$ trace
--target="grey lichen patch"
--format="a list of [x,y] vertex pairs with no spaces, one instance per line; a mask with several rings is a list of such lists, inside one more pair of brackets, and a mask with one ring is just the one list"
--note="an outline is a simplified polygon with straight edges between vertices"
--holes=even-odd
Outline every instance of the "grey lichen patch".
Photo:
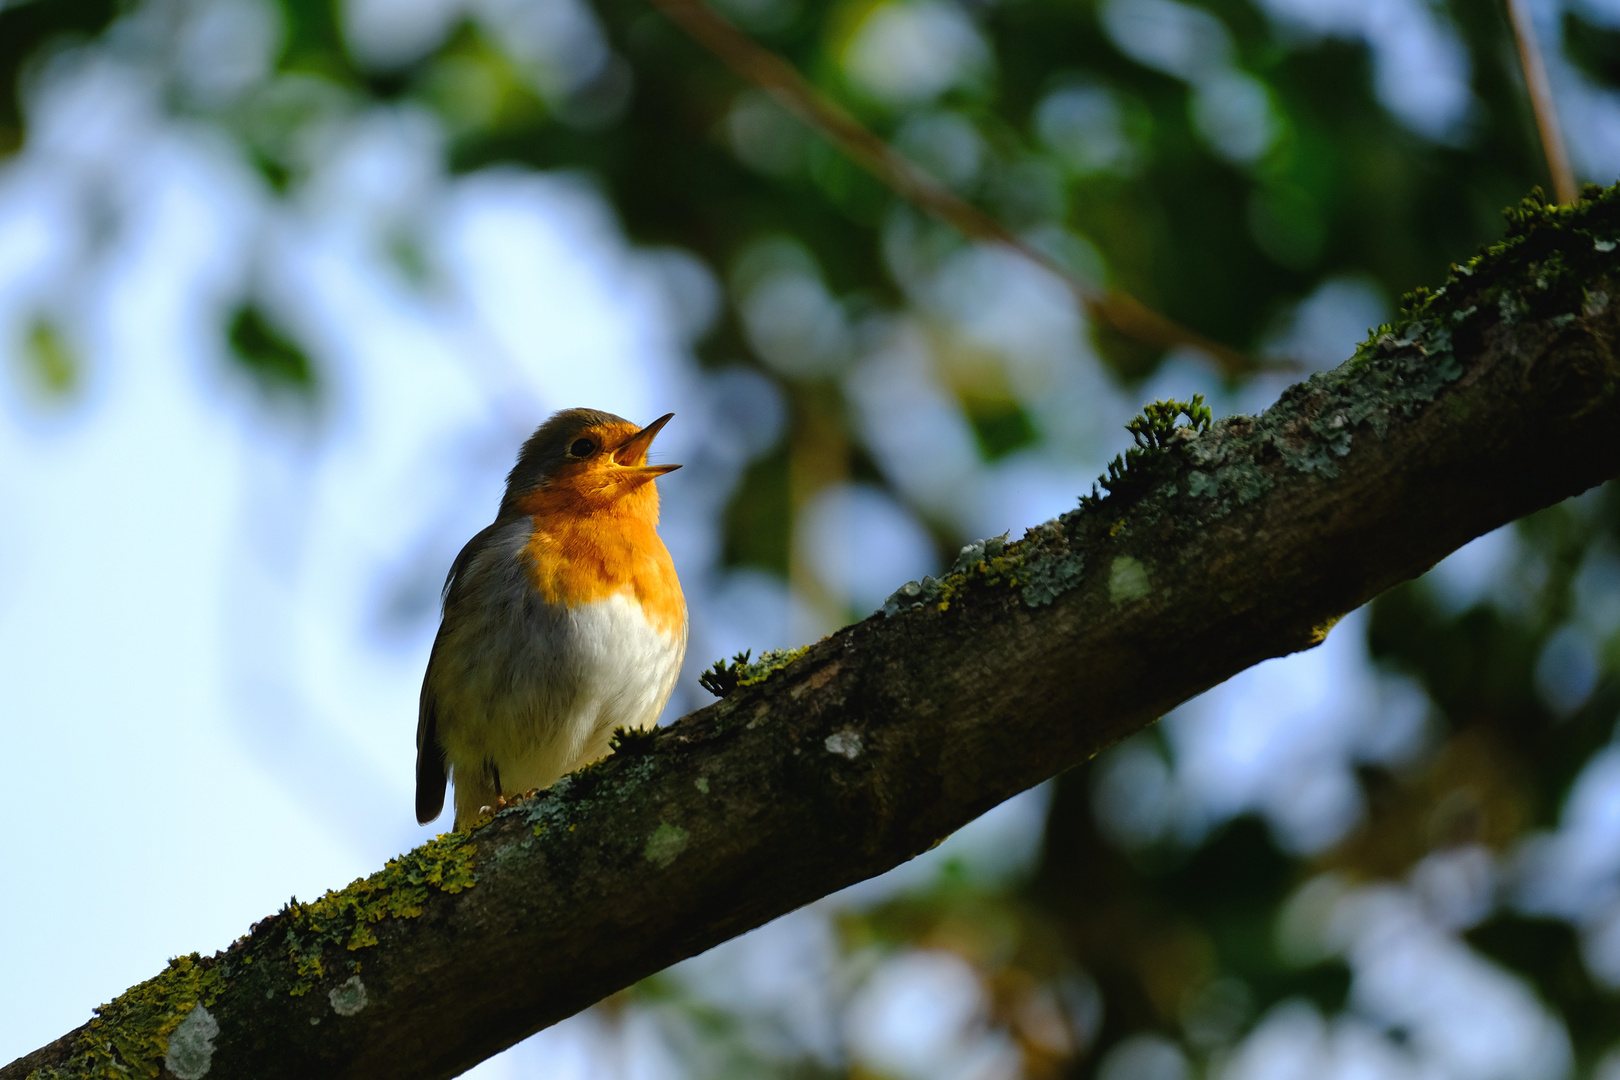
[[881,611],[886,618],[917,610],[947,611],[959,592],[973,584],[1014,589],[1028,607],[1043,607],[1080,584],[1086,563],[1082,551],[1073,543],[1064,517],[1029,528],[1021,540],[1009,544],[1006,534],[965,545],[944,578],[925,577],[919,582],[909,582],[890,596]]
[[1355,357],[1335,370],[1317,373],[1284,391],[1277,404],[1261,416],[1216,426],[1211,443],[1198,452],[1199,463],[1219,463],[1213,471],[1198,473],[1188,487],[1192,494],[1219,498],[1216,517],[1263,494],[1277,482],[1260,463],[1273,457],[1285,470],[1330,479],[1339,476],[1340,461],[1351,452],[1359,430],[1383,439],[1393,421],[1410,417],[1462,375],[1462,366],[1453,351],[1454,326],[1475,310],[1472,306],[1464,312],[1406,323],[1397,331],[1387,328],[1361,347]]
[[852,760],[858,758],[863,751],[863,742],[860,734],[851,730],[842,730],[827,737],[824,741],[824,746],[828,752]]
[[647,782],[658,774],[659,768],[657,755],[643,755],[628,758],[610,757],[560,779],[549,789],[506,810],[502,814],[516,814],[531,827],[533,837],[570,832],[579,824],[638,798]]
[[[1340,461],[1352,451],[1358,431],[1368,431],[1381,440],[1394,420],[1411,416],[1462,375],[1462,367],[1453,350],[1454,330],[1478,311],[1475,305],[1459,311],[1382,329],[1348,363],[1289,387],[1270,410],[1258,417],[1233,416],[1194,431],[1181,427],[1164,440],[1165,453],[1178,452],[1186,461],[1184,488],[1159,464],[1162,475],[1152,489],[1136,489],[1133,496],[1147,520],[1155,520],[1181,489],[1190,497],[1216,499],[1207,517],[1213,521],[1269,492],[1277,483],[1274,461],[1284,470],[1329,479],[1339,476]],[[1105,500],[1092,499],[1086,510],[1113,512]]]
[[1110,567],[1109,580],[1110,601],[1116,605],[1132,602],[1148,596],[1151,591],[1149,576],[1143,564],[1135,558],[1127,555],[1120,555],[1115,557]]
[[1215,467],[1193,469],[1187,475],[1187,492],[1188,496],[1215,499],[1216,503],[1207,513],[1207,519],[1214,520],[1223,517],[1234,508],[1255,501],[1275,487],[1276,481],[1257,460],[1258,455],[1241,450],[1256,423],[1255,418],[1245,416],[1229,417],[1217,426],[1217,432],[1227,431],[1236,433],[1223,438],[1219,434],[1195,446],[1197,464]]
[[[887,617],[892,617],[901,610],[915,606],[923,602],[921,583],[914,580],[907,582],[888,597],[880,610]],[[929,577],[925,579],[932,582],[933,578]]]
[[905,584],[888,598],[880,612],[888,618],[910,611],[929,609],[945,612],[962,589],[975,582],[993,586],[1009,586],[1018,590],[1024,602],[1032,608],[1050,604],[1056,597],[1079,584],[1085,565],[1081,552],[1070,549],[1063,523],[1055,519],[1029,529],[1022,540],[1009,544],[1006,533],[964,546],[949,570],[940,580],[930,576]]
[[1007,533],[999,536],[973,542],[961,548],[957,557],[942,579],[926,576],[919,581],[907,582],[889,596],[880,610],[887,617],[892,617],[902,612],[930,605],[948,605],[951,596],[971,576],[977,572],[982,576],[993,562],[1003,558],[1007,547]]
[[180,1080],[199,1080],[209,1072],[214,1051],[213,1042],[220,1030],[217,1020],[201,1003],[195,1005],[169,1037],[164,1063],[167,1070]]
[[1194,497],[1213,497],[1217,495],[1220,489],[1219,480],[1215,474],[1201,471],[1194,471],[1188,476],[1187,487],[1187,493]]
[[[173,958],[164,972],[126,991],[113,1001],[97,1008],[93,1017],[74,1038],[71,1053],[61,1065],[36,1071],[29,1080],[74,1080],[91,1077],[135,1077],[156,1080],[173,1047],[181,1068],[206,1067],[217,1025],[208,1010],[225,991],[238,964],[235,945],[232,952],[204,960],[196,954]],[[186,1032],[175,1040],[183,1026]]]
[[1085,564],[1083,554],[1077,550],[1068,553],[1032,560],[1027,565],[1020,597],[1026,605],[1033,608],[1051,604],[1058,596],[1078,586],[1083,575]]
[[347,1017],[356,1015],[368,1005],[368,996],[366,987],[358,975],[354,975],[330,991],[328,996],[333,1010],[340,1016]]
[[965,545],[961,548],[946,577],[967,574],[1004,554],[1009,533],[1005,532],[999,535]]
[[710,792],[710,784],[707,778],[703,777],[698,777],[694,782],[694,786],[701,794],[708,795]]
[[940,588],[940,582],[930,575],[926,575],[919,581],[908,581],[888,597],[880,610],[887,617],[892,617],[904,611],[920,607],[938,599]]
[[667,868],[685,849],[690,839],[689,833],[685,829],[670,823],[661,823],[648,838],[644,848],[644,856],[648,862],[661,869]]

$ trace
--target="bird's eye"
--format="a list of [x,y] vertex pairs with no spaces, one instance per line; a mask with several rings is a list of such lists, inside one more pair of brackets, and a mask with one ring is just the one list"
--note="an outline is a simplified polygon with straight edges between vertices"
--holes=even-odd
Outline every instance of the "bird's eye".
[[595,444],[589,439],[582,438],[573,442],[569,448],[569,454],[577,458],[584,458],[589,456],[596,448]]

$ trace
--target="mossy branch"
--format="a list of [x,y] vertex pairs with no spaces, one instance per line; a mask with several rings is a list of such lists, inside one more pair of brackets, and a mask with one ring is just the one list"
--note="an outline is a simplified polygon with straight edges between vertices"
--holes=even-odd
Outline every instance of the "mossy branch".
[[[1142,414],[1127,423],[1126,428],[1132,434],[1135,445],[1109,462],[1107,474],[1094,484],[1091,495],[1080,497],[1082,509],[1098,510],[1105,498],[1125,500],[1146,492],[1172,469],[1172,453],[1179,446],[1209,429],[1213,421],[1212,413],[1201,395],[1195,394],[1189,404],[1174,400],[1155,402],[1145,406]],[[1177,426],[1181,416],[1189,420],[1186,426]],[[1107,491],[1106,497],[1098,492],[1098,484]]]
[[87,1025],[0,1070],[0,1080],[82,1077],[445,1078],[643,977],[817,898],[909,859],[998,802],[1075,764],[1248,665],[1318,643],[1338,617],[1486,531],[1619,474],[1620,200],[1612,190],[1565,209],[1530,203],[1516,210],[1509,237],[1412,301],[1342,366],[1290,388],[1266,414],[1215,421],[1179,405],[1145,415],[1139,442],[1152,474],[1024,535],[970,546],[924,602],[913,595],[797,654],[718,666],[724,698],[653,737],[622,739],[616,756],[311,904],[290,906],[214,957],[188,956],[101,1009]]

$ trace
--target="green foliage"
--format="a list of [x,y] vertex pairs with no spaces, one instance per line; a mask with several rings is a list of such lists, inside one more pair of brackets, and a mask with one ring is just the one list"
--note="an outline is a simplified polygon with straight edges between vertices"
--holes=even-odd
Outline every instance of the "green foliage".
[[1565,10],[1562,15],[1564,44],[1570,59],[1590,78],[1597,82],[1612,85],[1620,82],[1620,30],[1594,23],[1586,19],[1576,10]]
[[43,41],[60,45],[94,36],[102,31],[124,6],[118,0],[50,0],[50,2],[0,4],[0,156],[9,155],[20,147],[23,135],[20,95],[23,71],[36,59],[35,52]]
[[722,521],[725,539],[722,556],[726,564],[755,567],[785,577],[789,571],[792,515],[789,494],[789,452],[785,445],[751,463],[745,471],[726,508]]
[[[1107,475],[1099,479],[1090,496],[1081,496],[1080,505],[1088,511],[1099,511],[1105,500],[1116,499],[1128,502],[1138,497],[1162,479],[1170,463],[1172,451],[1194,436],[1209,430],[1213,414],[1201,395],[1195,394],[1190,403],[1171,400],[1155,402],[1145,406],[1142,413],[1127,423],[1135,445],[1109,462]],[[1184,425],[1177,425],[1182,416],[1189,422]],[[1098,483],[1107,495],[1098,494]]]
[[289,390],[305,398],[313,397],[317,389],[315,370],[310,358],[296,343],[276,329],[264,313],[255,305],[244,305],[236,310],[230,319],[228,335],[233,354],[242,366],[268,390]]
[[1014,400],[971,398],[964,402],[965,412],[970,423],[982,456],[987,460],[997,460],[1038,442],[1038,434],[1027,411]]
[[43,318],[34,321],[28,332],[21,355],[31,382],[48,396],[55,398],[66,398],[78,389],[82,381],[82,361],[71,347],[56,324]]

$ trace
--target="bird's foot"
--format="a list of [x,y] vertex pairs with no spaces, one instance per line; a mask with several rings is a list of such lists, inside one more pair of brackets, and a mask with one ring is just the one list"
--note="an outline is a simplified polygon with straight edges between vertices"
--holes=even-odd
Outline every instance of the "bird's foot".
[[533,797],[539,794],[540,789],[534,788],[524,792],[516,793],[509,797],[498,795],[491,804],[482,805],[479,810],[479,816],[489,815],[493,816],[501,811],[522,801]]

